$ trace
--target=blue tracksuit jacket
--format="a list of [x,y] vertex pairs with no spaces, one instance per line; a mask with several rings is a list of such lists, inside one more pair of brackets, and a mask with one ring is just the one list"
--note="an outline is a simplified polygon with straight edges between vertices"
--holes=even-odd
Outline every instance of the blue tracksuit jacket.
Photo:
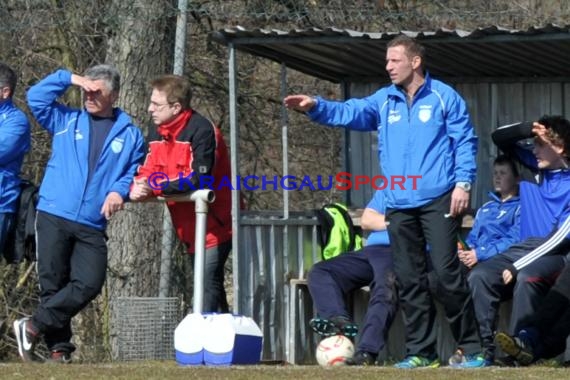
[[528,254],[514,263],[514,267],[519,270],[537,259],[554,251],[565,240],[570,239],[570,169],[548,170],[538,170],[536,158],[528,149],[517,148],[516,152],[520,160],[528,166],[537,170],[540,176],[538,183],[523,181],[520,185],[521,209],[521,241],[532,237],[536,238],[549,237],[545,242]]
[[442,82],[432,79],[426,74],[425,81],[414,97],[412,104],[408,106],[405,94],[395,84],[382,88],[370,96],[360,99],[350,99],[344,102],[336,102],[318,98],[317,105],[307,114],[316,122],[331,126],[344,126],[350,129],[364,131],[378,131],[378,146],[381,171],[388,178],[395,176],[422,176],[417,181],[417,189],[413,189],[411,180],[406,182],[405,190],[398,187],[385,189],[387,207],[402,209],[419,207],[445,194],[459,181],[474,182],[476,170],[475,156],[477,149],[477,140],[464,101],[455,90]]
[[20,191],[19,185],[20,181],[19,175],[25,154],[30,150],[30,126],[27,118],[23,112],[14,105],[11,99],[0,102],[0,213],[13,213],[16,211],[17,201]]
[[473,226],[466,239],[467,244],[472,248],[475,248],[478,261],[482,262],[508,249],[511,245],[520,241],[520,197],[513,197],[503,202],[496,194],[491,192],[489,196],[491,200],[483,205],[477,212]]
[[91,181],[87,184],[88,172],[89,134],[90,127],[88,114],[85,110],[69,108],[55,101],[71,86],[71,72],[64,70],[59,70],[43,79],[28,91],[28,104],[39,124],[52,135],[52,151],[40,189],[39,210],[79,223],[103,230],[106,226],[106,219],[100,212],[106,197],[110,192],[118,192],[126,201],[130,186],[137,168],[144,155],[144,140],[140,129],[133,124],[130,117],[120,109],[115,109],[116,122],[107,137]]

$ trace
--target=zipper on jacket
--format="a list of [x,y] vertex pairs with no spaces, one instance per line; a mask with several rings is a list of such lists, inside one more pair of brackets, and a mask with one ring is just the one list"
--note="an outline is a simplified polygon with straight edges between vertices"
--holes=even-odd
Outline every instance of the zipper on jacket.
[[[102,162],[101,158],[108,149],[111,142],[127,127],[128,127],[128,123],[123,125],[113,134],[111,133],[119,121],[120,114],[116,120],[107,137],[103,146],[98,160],[93,172],[91,176],[91,181],[93,181],[95,174],[100,167]],[[81,213],[83,207],[86,191],[90,184],[88,180],[90,176],[87,170],[86,176],[86,180],[83,189],[80,204],[76,214],[76,220]],[[91,120],[88,114],[87,116],[89,123],[89,128],[91,128]],[[88,156],[89,152],[90,145],[88,148]]]

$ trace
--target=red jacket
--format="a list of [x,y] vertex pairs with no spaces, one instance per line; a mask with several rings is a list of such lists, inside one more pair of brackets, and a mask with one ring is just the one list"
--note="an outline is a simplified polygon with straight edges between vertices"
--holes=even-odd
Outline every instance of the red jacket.
[[[152,173],[159,172],[166,173],[170,181],[169,189],[161,190],[154,190],[155,195],[167,194],[170,189],[178,189],[180,175],[186,177],[192,173],[201,173],[192,177],[192,182],[196,182],[197,189],[200,174],[214,179],[213,185],[209,187],[215,191],[215,201],[209,205],[206,230],[206,248],[214,247],[231,239],[232,232],[231,213],[231,187],[219,183],[223,177],[225,184],[231,183],[231,171],[227,148],[220,130],[210,121],[194,111],[186,111],[171,123],[159,126],[157,130],[151,132],[148,138],[148,153],[144,163],[139,169],[137,178],[150,178]],[[179,239],[187,245],[189,253],[194,253],[195,247],[195,204],[191,202],[167,202],[171,217]]]

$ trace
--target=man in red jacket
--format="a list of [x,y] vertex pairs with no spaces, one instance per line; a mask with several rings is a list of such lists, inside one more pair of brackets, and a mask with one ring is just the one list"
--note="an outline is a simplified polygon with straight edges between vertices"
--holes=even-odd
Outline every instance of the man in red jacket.
[[[182,194],[201,188],[208,187],[215,191],[215,201],[210,205],[207,218],[203,308],[203,312],[229,312],[224,285],[224,265],[231,249],[232,238],[231,209],[230,163],[227,148],[220,130],[210,121],[191,108],[190,104],[192,95],[189,81],[183,77],[174,75],[164,75],[151,81],[152,93],[148,110],[157,129],[150,132],[148,138],[148,151],[144,164],[140,167],[130,193],[131,200],[140,201],[153,196]],[[178,236],[186,245],[190,254],[194,254],[195,244],[195,205],[191,202],[167,202],[174,226]],[[157,173],[164,177],[161,181],[157,181]]]

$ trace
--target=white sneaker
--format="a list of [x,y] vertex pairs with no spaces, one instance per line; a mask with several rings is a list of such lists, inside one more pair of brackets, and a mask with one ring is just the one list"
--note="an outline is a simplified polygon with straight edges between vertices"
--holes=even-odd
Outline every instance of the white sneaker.
[[24,362],[29,362],[34,361],[34,351],[38,338],[39,333],[33,333],[33,331],[29,325],[31,323],[29,318],[23,318],[13,322],[13,326],[18,346],[18,350],[20,356]]

